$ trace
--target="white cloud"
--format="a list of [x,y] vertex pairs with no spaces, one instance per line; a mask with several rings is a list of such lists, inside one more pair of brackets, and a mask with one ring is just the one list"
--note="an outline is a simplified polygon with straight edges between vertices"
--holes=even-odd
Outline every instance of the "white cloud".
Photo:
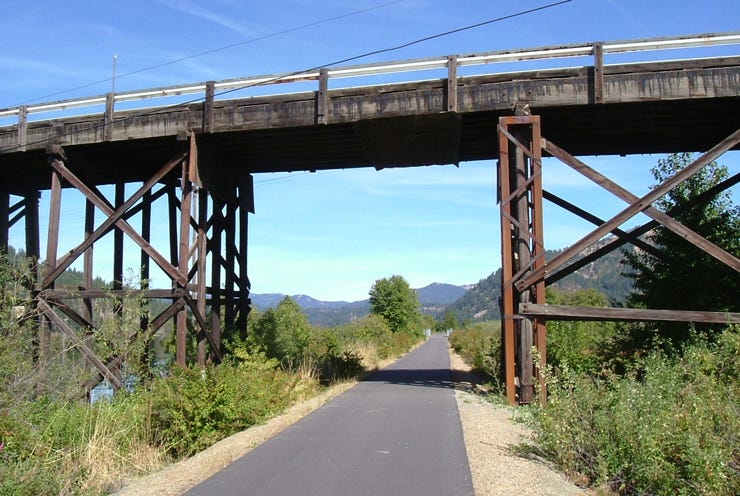
[[231,18],[206,9],[189,1],[177,0],[157,0],[162,4],[174,10],[179,11],[188,15],[195,16],[236,32],[246,37],[253,37],[259,34],[258,30],[251,26],[241,23],[235,21]]

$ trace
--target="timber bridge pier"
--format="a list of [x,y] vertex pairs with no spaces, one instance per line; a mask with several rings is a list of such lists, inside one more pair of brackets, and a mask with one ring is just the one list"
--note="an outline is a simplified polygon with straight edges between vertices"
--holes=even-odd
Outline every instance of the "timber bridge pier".
[[[655,250],[637,237],[659,222],[739,273],[740,261],[655,208],[650,204],[721,154],[740,147],[740,32],[499,51],[344,67],[141,90],[0,109],[0,245],[8,245],[10,229],[25,229],[25,254],[44,261],[33,286],[40,364],[47,358],[52,327],[72,342],[90,365],[89,389],[105,378],[116,388],[122,387],[119,371],[127,355],[97,356],[83,338],[97,330],[93,309],[97,299],[123,296],[124,235],[139,247],[143,282],[149,280],[153,262],[169,280],[167,288],[141,287],[143,296],[168,301],[167,307],[130,332],[129,341],[145,340],[168,322],[175,320],[177,362],[184,366],[189,355],[201,363],[221,360],[223,332],[246,333],[250,285],[247,270],[248,213],[254,212],[252,174],[265,172],[418,166],[498,159],[498,199],[501,215],[503,286],[502,313],[507,394],[511,403],[531,401],[537,374],[532,358],[532,345],[546,358],[546,319],[670,320],[740,322],[740,314],[545,306],[545,286],[576,270],[584,261],[573,263],[573,257],[611,232],[619,238],[606,251],[628,242]],[[661,153],[682,151],[703,153],[692,165],[640,199],[583,163],[577,156]],[[572,203],[548,193],[541,177],[542,156],[554,156],[626,202],[628,207],[610,220],[600,220]],[[544,198],[594,223],[594,231],[545,264],[542,206]],[[85,199],[84,229],[75,248],[59,254],[63,189],[76,189]],[[113,289],[94,289],[95,245],[110,232],[113,237]],[[83,260],[84,286],[70,290],[54,283],[76,260]],[[157,247],[152,239],[152,210],[168,213],[168,243]],[[642,211],[654,222],[629,234],[619,230],[621,223]],[[38,197],[47,190],[50,198],[47,229],[41,233]],[[737,173],[714,194],[737,184]],[[46,236],[46,253],[40,253],[41,237]],[[100,189],[112,185],[110,199]],[[187,347],[197,340],[197,351]]]

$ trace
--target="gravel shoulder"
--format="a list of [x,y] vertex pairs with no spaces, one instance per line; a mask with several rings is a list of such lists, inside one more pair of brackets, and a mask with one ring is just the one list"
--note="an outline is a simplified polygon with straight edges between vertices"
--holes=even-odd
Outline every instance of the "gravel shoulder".
[[[488,402],[478,395],[480,380],[470,372],[470,367],[451,350],[450,361],[456,386],[456,397],[476,496],[493,496],[517,494],[521,496],[570,495],[587,494],[571,483],[560,473],[542,460],[524,458],[514,453],[514,447],[531,439],[531,434],[523,425],[513,422],[513,408]],[[223,440],[193,457],[171,465],[160,471],[138,479],[127,481],[125,486],[114,494],[118,496],[174,496],[182,494],[208,478],[265,441],[354,386],[357,382],[348,382],[334,386],[320,395],[290,408],[287,412],[274,418],[262,425],[256,426]]]
[[464,435],[467,453],[476,496],[502,496],[516,494],[520,496],[567,496],[588,494],[570,482],[550,464],[540,459],[523,457],[515,453],[515,446],[532,442],[532,433],[523,425],[513,421],[514,409],[508,406],[493,404],[478,396],[480,380],[470,372],[470,367],[457,355],[451,349],[450,361],[456,386],[456,398]]

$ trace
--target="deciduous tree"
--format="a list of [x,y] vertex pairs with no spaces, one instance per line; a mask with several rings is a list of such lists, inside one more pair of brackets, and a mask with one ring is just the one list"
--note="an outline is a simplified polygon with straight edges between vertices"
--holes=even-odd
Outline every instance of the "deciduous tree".
[[387,322],[392,332],[405,332],[413,334],[421,332],[418,327],[420,314],[420,306],[417,295],[410,287],[407,281],[401,275],[394,275],[389,278],[376,280],[369,292],[371,309],[371,313],[381,315]]
[[[632,306],[661,309],[722,311],[738,311],[740,307],[740,275],[708,254],[681,238],[665,227],[659,225],[648,235],[648,239],[662,251],[663,256],[659,257],[645,252],[626,254],[626,261],[631,270],[630,277],[634,279],[635,289],[628,300]],[[731,195],[725,192],[706,200],[698,201],[701,194],[724,180],[729,176],[727,167],[711,162],[699,172],[658,200],[654,206],[668,213],[683,224],[735,256],[740,256],[740,206],[734,204]],[[654,178],[661,183],[691,163],[692,157],[690,153],[672,154],[659,162],[652,170]],[[689,334],[686,324],[657,323],[653,326],[665,338],[677,342],[685,340]],[[697,324],[697,329],[710,330],[713,326]]]

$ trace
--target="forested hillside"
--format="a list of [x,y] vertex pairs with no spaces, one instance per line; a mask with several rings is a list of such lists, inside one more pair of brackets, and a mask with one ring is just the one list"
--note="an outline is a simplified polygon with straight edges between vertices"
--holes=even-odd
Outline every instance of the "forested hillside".
[[[595,289],[607,296],[611,305],[620,305],[624,303],[631,288],[631,281],[622,274],[628,269],[622,263],[622,253],[617,250],[589,264],[553,285],[557,287],[571,291],[582,289]],[[501,270],[500,268],[474,286],[459,299],[449,306],[461,321],[475,321],[496,319],[500,318],[499,300],[501,295]],[[563,250],[547,250],[546,255],[548,261]],[[608,238],[595,246],[596,249],[612,239]],[[580,255],[584,256],[589,252],[585,252]]]

